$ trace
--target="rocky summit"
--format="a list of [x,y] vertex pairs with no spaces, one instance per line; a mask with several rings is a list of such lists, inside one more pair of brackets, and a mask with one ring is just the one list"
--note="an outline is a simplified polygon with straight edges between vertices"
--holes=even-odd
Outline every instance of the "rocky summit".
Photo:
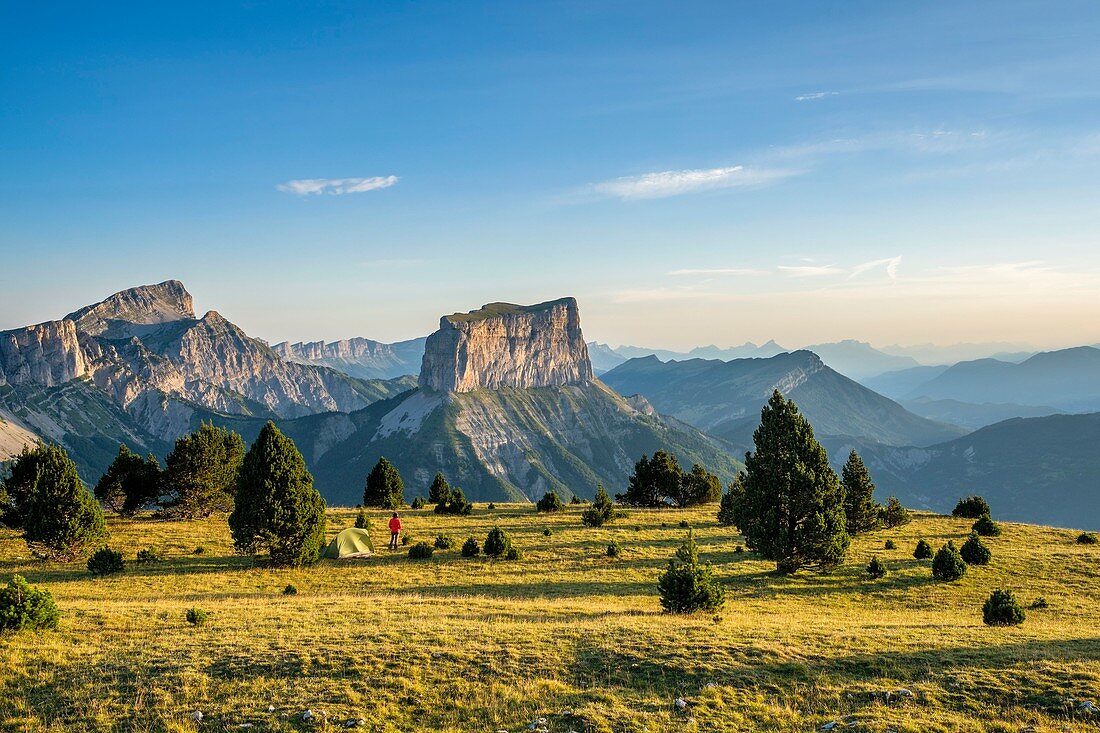
[[581,331],[578,305],[575,299],[569,297],[529,306],[500,303],[487,304],[478,310],[441,317],[439,329],[427,339],[419,383],[424,389],[446,392],[469,392],[481,389],[550,387],[590,383],[593,378],[593,370]]

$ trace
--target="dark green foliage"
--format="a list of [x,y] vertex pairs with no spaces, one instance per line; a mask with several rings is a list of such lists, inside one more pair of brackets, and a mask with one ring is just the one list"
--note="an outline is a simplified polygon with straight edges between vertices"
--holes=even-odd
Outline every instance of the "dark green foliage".
[[518,548],[514,546],[510,546],[504,555],[504,559],[510,561],[515,561],[523,559],[523,552]]
[[988,547],[982,543],[980,538],[977,534],[972,533],[960,549],[960,555],[967,565],[987,565],[991,560],[992,554]]
[[206,550],[205,546],[198,546],[194,549],[192,554],[197,555],[201,555],[205,554]]
[[1100,541],[1096,533],[1088,532],[1083,532],[1076,540],[1077,544],[1088,545],[1094,545],[1099,543]]
[[548,528],[544,528],[543,532],[544,536],[549,537],[553,535],[553,531],[551,528],[547,527]]
[[412,509],[417,510],[423,509],[427,503],[423,497],[418,496],[413,499],[411,506]]
[[12,529],[23,529],[25,515],[37,475],[39,462],[47,453],[47,444],[39,443],[32,447],[25,444],[19,455],[12,458],[8,468],[9,474],[0,484],[0,523]]
[[844,504],[846,520],[846,530],[850,536],[879,529],[883,524],[881,508],[873,499],[875,487],[868,470],[856,451],[852,450],[842,470],[841,477],[841,484],[844,490]]
[[867,566],[867,574],[873,579],[878,579],[884,577],[888,572],[887,566],[875,555]]
[[1000,536],[1002,532],[1000,525],[993,521],[990,516],[988,514],[980,516],[972,527],[973,532],[981,536],[990,537]]
[[1045,597],[1038,597],[1031,605],[1030,603],[1029,609],[1037,610],[1049,608],[1050,604]]
[[584,503],[584,500],[578,495],[574,494],[571,498],[569,502],[570,505],[579,505]]
[[141,509],[159,499],[161,491],[161,470],[158,460],[151,454],[144,459],[130,450],[125,444],[121,444],[117,456],[95,486],[94,495],[103,505],[124,516],[131,516]]
[[735,554],[743,554],[744,552],[744,548],[741,544],[737,545],[736,546],[734,550]]
[[884,544],[884,549],[889,550],[894,550],[898,548],[895,541],[891,539],[887,539]]
[[736,502],[733,520],[744,536],[749,548],[776,562],[779,573],[792,573],[803,567],[829,568],[842,561],[851,541],[845,529],[844,494],[836,475],[829,465],[826,453],[814,436],[812,427],[793,403],[775,390],[761,413],[761,423],[754,433],[755,452],[746,454],[745,471],[740,480],[743,491]]
[[489,510],[494,510],[497,508],[494,502],[489,502],[487,506],[488,511]]
[[360,529],[369,529],[369,518],[364,508],[360,507],[357,514],[354,524],[354,527]]
[[743,487],[741,483],[741,475],[738,475],[735,479],[729,486],[726,492],[722,494],[720,501],[717,518],[720,525],[729,527],[736,526],[736,508],[744,493]]
[[62,447],[55,445],[42,446],[35,459],[35,476],[21,511],[25,540],[35,551],[53,559],[68,560],[84,554],[88,547],[102,539],[106,533],[104,517],[101,508],[80,480],[76,467]]
[[952,512],[952,516],[960,518],[965,518],[976,519],[980,517],[991,513],[990,507],[986,500],[980,496],[974,495],[959,500]]
[[496,558],[506,555],[511,546],[511,539],[500,527],[494,527],[488,534],[483,547],[483,551],[485,555]]
[[455,545],[454,539],[450,536],[441,534],[437,536],[434,541],[434,548],[442,550],[447,550],[452,549]]
[[924,539],[918,541],[913,554],[914,558],[919,560],[930,559],[934,556],[934,551],[930,543]]
[[536,510],[539,512],[556,512],[564,510],[565,506],[561,499],[555,491],[552,490],[545,493],[543,497],[536,502]]
[[463,516],[468,515],[472,512],[473,507],[472,503],[467,500],[461,488],[456,487],[451,489],[446,499],[436,505],[434,512],[444,514]]
[[607,556],[613,558],[617,558],[621,556],[622,552],[622,547],[618,542],[614,540],[607,545],[606,552]]
[[993,592],[983,606],[983,620],[985,624],[993,626],[1019,625],[1024,621],[1026,616],[1024,610],[1011,591],[998,589]]
[[689,532],[687,540],[677,551],[674,558],[670,560],[667,570],[660,577],[658,583],[661,604],[667,613],[690,613],[701,610],[714,611],[721,607],[725,600],[725,591],[713,577],[710,567],[699,563],[698,550],[693,534]]
[[953,543],[949,542],[935,553],[932,564],[932,575],[937,579],[950,582],[962,578],[966,572],[967,565]]
[[464,543],[461,549],[461,557],[477,557],[481,552],[479,543],[477,539],[473,537],[469,537]]
[[910,513],[900,502],[896,497],[892,496],[888,499],[886,506],[881,507],[881,514],[882,526],[889,528],[899,527],[909,523],[912,519]]
[[163,553],[161,553],[152,548],[144,548],[146,549],[139,550],[136,555],[136,562],[140,564],[158,563],[162,562],[166,559]]
[[87,563],[87,567],[88,571],[95,575],[103,576],[121,572],[124,568],[125,563],[121,552],[105,547],[98,550],[92,554]]
[[690,523],[685,520],[681,520],[678,525],[680,528],[685,529],[690,529]]
[[690,472],[684,473],[674,455],[662,450],[656,452],[652,458],[644,455],[637,461],[626,492],[616,496],[620,502],[629,506],[648,507],[659,507],[671,504],[682,507],[718,501],[722,493],[720,480],[699,464],[695,464]]
[[235,507],[228,520],[237,552],[251,554],[267,553],[272,564],[279,566],[299,566],[316,562],[319,558],[325,542],[325,502],[313,486],[313,479],[293,441],[281,433],[273,422],[267,422],[244,458],[241,468]]
[[400,542],[402,546],[409,545],[413,542],[413,537],[410,532],[405,531],[400,534]]
[[445,502],[450,495],[450,487],[446,479],[442,473],[437,473],[434,478],[428,493],[428,503],[437,504]]
[[238,434],[204,422],[197,431],[176,440],[174,448],[167,458],[162,481],[162,505],[169,516],[186,519],[205,517],[215,512],[232,510],[238,475],[245,452],[244,442]]
[[410,547],[408,551],[408,557],[411,559],[429,559],[433,556],[435,548],[426,542],[418,542]]
[[282,594],[285,595],[298,595],[298,589],[293,584],[289,584],[283,589]]
[[611,521],[614,517],[614,509],[610,498],[601,485],[598,485],[595,498],[591,506],[586,508],[582,513],[582,521],[585,526],[594,527],[599,527]]
[[205,625],[209,619],[209,612],[200,608],[194,607],[187,610],[185,614],[185,618],[188,623],[195,626]]
[[43,630],[56,629],[60,618],[60,613],[49,591],[29,585],[22,576],[14,575],[5,587],[0,588],[0,632],[13,632],[23,630]]
[[367,507],[375,507],[394,510],[404,507],[404,489],[403,482],[398,469],[384,457],[381,457],[367,477],[363,498],[363,505]]

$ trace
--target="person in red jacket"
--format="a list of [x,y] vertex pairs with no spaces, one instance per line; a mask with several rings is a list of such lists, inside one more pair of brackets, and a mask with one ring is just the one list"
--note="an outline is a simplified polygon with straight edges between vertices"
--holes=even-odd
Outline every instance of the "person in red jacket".
[[398,549],[398,541],[402,526],[401,521],[397,512],[394,512],[389,522],[389,528],[391,532],[391,537],[389,547],[392,551]]

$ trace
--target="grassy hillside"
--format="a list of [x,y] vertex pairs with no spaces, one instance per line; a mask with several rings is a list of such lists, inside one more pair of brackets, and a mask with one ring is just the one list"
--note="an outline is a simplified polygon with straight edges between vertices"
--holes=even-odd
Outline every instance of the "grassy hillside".
[[[417,563],[399,553],[299,570],[268,570],[232,554],[224,517],[196,523],[111,522],[112,544],[132,559],[137,549],[152,545],[170,554],[163,565],[130,565],[122,575],[94,580],[79,566],[32,562],[21,539],[0,534],[0,580],[17,572],[52,591],[64,613],[60,632],[0,637],[0,728],[11,730],[196,730],[187,717],[197,708],[206,715],[200,730],[229,730],[250,722],[255,730],[335,729],[348,718],[364,718],[369,731],[520,731],[544,715],[551,731],[809,731],[851,714],[861,730],[884,731],[1097,731],[1100,725],[1077,712],[1068,698],[1100,700],[1100,549],[1076,545],[1071,531],[1009,524],[1003,537],[989,539],[995,561],[951,585],[932,581],[927,563],[911,559],[912,546],[922,536],[936,545],[965,536],[969,522],[924,514],[907,526],[857,540],[847,563],[832,574],[776,577],[770,564],[733,550],[740,538],[713,522],[714,507],[684,511],[635,511],[609,528],[581,528],[578,509],[551,518],[517,505],[490,511],[481,506],[467,519],[407,511],[406,528],[419,539],[445,532],[460,540],[500,524],[527,553],[519,563],[461,559],[454,550]],[[730,592],[723,615],[671,616],[661,613],[654,582],[685,532],[681,520],[695,528],[703,553]],[[1043,595],[1051,607],[1032,611],[1021,628],[988,628],[981,623],[980,603],[996,586],[1012,587],[1026,604]],[[891,575],[874,582],[861,572],[873,553],[889,563]],[[209,624],[192,628],[183,618],[190,606],[210,611]],[[351,510],[330,510],[330,533],[353,522]],[[901,687],[915,695],[887,705],[881,695]],[[308,707],[331,723],[307,726],[299,719]],[[612,538],[624,546],[623,558],[609,559],[603,549]],[[376,545],[383,546],[383,515],[373,516]],[[300,589],[297,596],[281,595],[288,582]],[[898,550],[882,550],[886,538],[897,541]]]

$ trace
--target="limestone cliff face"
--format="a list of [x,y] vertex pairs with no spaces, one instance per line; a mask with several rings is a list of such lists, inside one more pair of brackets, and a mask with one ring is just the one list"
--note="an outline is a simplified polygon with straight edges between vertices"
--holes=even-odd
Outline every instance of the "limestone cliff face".
[[593,371],[581,330],[578,306],[575,298],[564,298],[530,306],[495,303],[465,314],[455,314],[441,318],[439,330],[428,337],[420,373],[419,386],[432,390],[450,392],[469,392],[482,389],[547,387],[590,383],[593,379]]
[[392,343],[385,343],[363,338],[354,338],[326,343],[322,341],[293,343],[285,342],[274,345],[272,349],[285,360],[299,363],[330,367],[351,376],[363,379],[388,379],[418,373],[424,353],[424,338]]
[[53,321],[0,333],[0,385],[8,384],[15,385],[32,384],[50,387],[62,384],[87,373],[87,364],[80,346],[75,323],[67,320]]
[[75,322],[78,330],[91,335],[112,338],[125,338],[143,330],[136,327],[160,324],[186,319],[195,319],[192,298],[180,281],[170,280],[157,284],[137,287],[119,292],[96,304],[85,307],[68,315],[67,319]]

